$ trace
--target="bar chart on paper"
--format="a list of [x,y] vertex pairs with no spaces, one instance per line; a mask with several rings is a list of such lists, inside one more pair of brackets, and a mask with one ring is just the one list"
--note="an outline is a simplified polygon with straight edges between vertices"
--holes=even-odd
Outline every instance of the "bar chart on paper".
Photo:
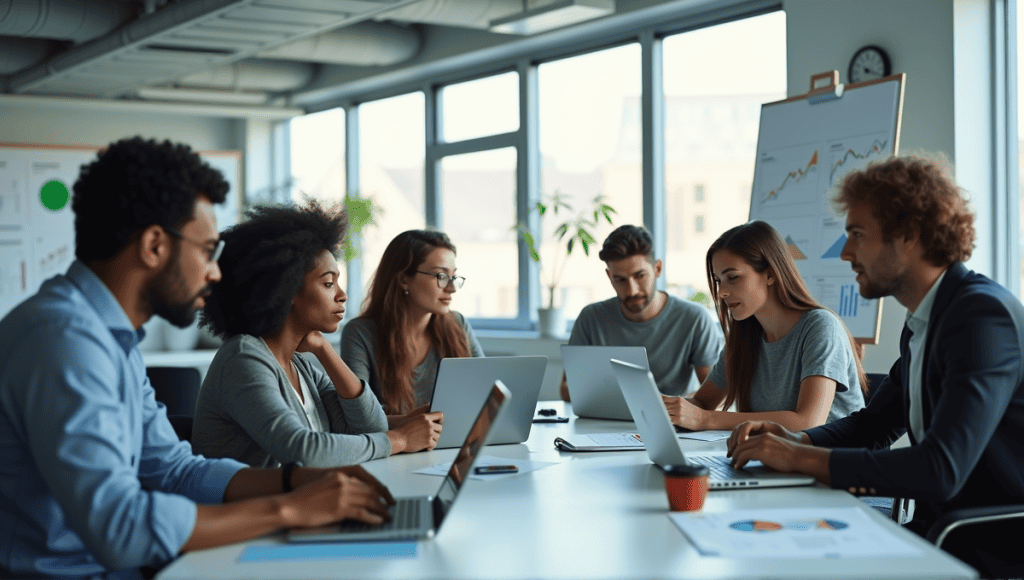
[[845,175],[874,161],[886,159],[897,151],[900,113],[902,106],[903,74],[876,82],[848,86],[840,98],[812,101],[805,97],[762,105],[750,216],[750,220],[765,220],[779,232],[814,297],[841,317],[854,336],[868,342],[876,341],[881,311],[880,301],[861,298],[849,264],[841,259],[846,242],[845,215],[838,213],[831,201]]

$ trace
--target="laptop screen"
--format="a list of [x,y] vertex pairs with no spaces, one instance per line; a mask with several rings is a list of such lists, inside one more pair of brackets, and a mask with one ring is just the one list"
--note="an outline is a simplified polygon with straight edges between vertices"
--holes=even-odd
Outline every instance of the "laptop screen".
[[442,512],[438,515],[442,517],[448,512],[465,478],[469,476],[469,470],[484,444],[499,412],[508,398],[508,391],[496,384],[492,388],[481,410],[473,424],[465,441],[459,450],[437,494],[434,506]]

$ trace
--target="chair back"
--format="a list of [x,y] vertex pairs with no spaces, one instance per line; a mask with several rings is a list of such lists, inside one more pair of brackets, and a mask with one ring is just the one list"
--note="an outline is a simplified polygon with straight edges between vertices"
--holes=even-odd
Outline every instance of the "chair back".
[[146,369],[147,375],[155,392],[155,399],[166,406],[168,415],[193,417],[201,384],[201,375],[198,369],[191,367],[169,367],[153,366]]

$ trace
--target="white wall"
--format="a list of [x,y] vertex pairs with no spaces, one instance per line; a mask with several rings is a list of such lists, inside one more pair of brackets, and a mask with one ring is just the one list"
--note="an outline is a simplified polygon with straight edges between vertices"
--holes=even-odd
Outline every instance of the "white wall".
[[[849,60],[859,47],[874,43],[886,49],[892,59],[893,71],[907,73],[899,152],[941,152],[956,164],[958,183],[974,195],[972,200],[979,219],[979,241],[969,267],[992,276],[992,239],[983,237],[992,214],[991,185],[991,151],[992,145],[988,87],[991,68],[988,59],[989,3],[985,0],[783,0],[787,21],[788,84],[790,96],[808,91],[810,75],[834,69],[839,70],[842,83],[846,81]],[[865,367],[868,372],[886,372],[898,357],[898,341],[907,310],[890,297],[884,300],[880,344],[866,347]]]
[[236,125],[241,122],[231,119],[157,113],[140,113],[115,110],[95,110],[65,107],[27,105],[0,103],[0,142],[73,145],[104,145],[122,138],[138,135],[188,143],[195,150],[227,150],[241,148],[236,139]]

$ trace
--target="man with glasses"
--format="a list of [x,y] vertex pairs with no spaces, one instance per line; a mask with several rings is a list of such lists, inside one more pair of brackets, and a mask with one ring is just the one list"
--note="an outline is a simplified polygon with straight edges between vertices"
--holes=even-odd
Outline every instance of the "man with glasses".
[[[662,394],[670,396],[681,396],[689,392],[692,375],[696,375],[698,384],[703,382],[721,352],[722,340],[718,323],[706,308],[657,290],[656,283],[662,271],[662,261],[654,258],[653,242],[649,232],[641,226],[623,225],[614,230],[604,241],[599,257],[606,265],[606,273],[616,293],[615,297],[586,306],[577,317],[569,339],[569,345],[616,346],[642,346],[646,348],[651,371]],[[561,393],[562,399],[569,401],[568,385],[563,374]]]
[[0,321],[0,488],[0,577],[139,577],[184,552],[244,540],[283,528],[320,525],[345,518],[382,523],[391,495],[362,469],[248,469],[233,460],[209,460],[193,455],[189,444],[179,441],[146,378],[143,358],[137,347],[144,334],[141,327],[154,313],[181,327],[189,325],[221,274],[216,261],[223,247],[217,232],[212,203],[223,203],[228,187],[219,172],[206,165],[187,146],[134,138],[113,143],[81,171],[73,196],[77,258],[65,275],[55,276]]

